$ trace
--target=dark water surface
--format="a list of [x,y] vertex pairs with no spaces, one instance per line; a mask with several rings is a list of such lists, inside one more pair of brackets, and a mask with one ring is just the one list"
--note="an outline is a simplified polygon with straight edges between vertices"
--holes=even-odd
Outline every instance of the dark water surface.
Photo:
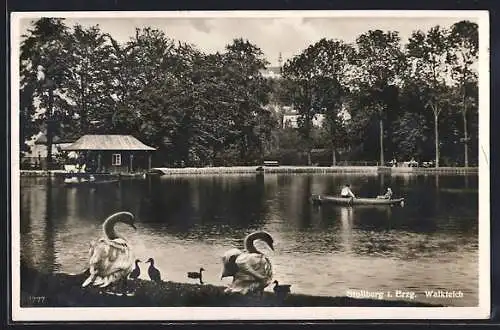
[[[252,230],[263,229],[271,233],[275,240],[275,252],[270,252],[276,279],[292,285],[292,292],[319,295],[346,295],[347,290],[388,291],[402,290],[417,292],[416,300],[456,306],[477,306],[478,299],[478,176],[422,175],[379,176],[375,175],[279,175],[262,175],[173,176],[156,179],[122,181],[119,185],[102,185],[95,188],[83,187],[67,187],[57,181],[44,178],[21,178],[21,255],[33,266],[50,271],[76,273],[86,268],[89,242],[101,236],[101,223],[109,214],[126,209],[137,216],[137,232],[120,223],[116,229],[131,242],[139,259],[154,258],[164,280],[187,282],[186,272],[205,267],[204,281],[211,284],[223,285],[231,279],[220,281],[222,253],[232,247],[242,248],[242,238]],[[406,197],[405,207],[357,206],[353,208],[326,205],[319,207],[310,204],[310,194],[336,194],[347,181],[358,196],[369,197],[382,193],[387,185],[391,185],[396,197]],[[426,299],[424,290],[463,291],[463,299]],[[143,265],[142,279],[147,270]]]

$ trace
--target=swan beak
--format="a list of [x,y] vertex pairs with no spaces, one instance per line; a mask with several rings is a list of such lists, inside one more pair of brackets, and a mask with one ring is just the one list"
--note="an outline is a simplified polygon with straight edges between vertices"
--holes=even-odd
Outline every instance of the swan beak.
[[135,230],[137,230],[137,227],[133,224],[131,224],[131,227]]

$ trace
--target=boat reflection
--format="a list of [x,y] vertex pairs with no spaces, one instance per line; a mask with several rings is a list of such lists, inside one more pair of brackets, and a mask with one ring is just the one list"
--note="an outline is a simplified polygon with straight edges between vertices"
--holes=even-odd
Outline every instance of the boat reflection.
[[340,220],[340,224],[341,222],[339,237],[340,235],[340,243],[344,251],[348,253],[352,253],[352,235],[354,216],[353,214],[354,212],[352,207],[340,207],[339,210]]

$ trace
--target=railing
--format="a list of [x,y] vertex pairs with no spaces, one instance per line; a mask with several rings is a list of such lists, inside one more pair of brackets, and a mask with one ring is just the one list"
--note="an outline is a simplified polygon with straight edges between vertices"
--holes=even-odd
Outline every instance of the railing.
[[279,166],[279,162],[275,160],[264,160],[263,163],[264,166],[272,166],[276,167]]
[[379,162],[375,161],[347,161],[343,160],[345,161],[337,161],[336,164],[338,166],[379,166]]

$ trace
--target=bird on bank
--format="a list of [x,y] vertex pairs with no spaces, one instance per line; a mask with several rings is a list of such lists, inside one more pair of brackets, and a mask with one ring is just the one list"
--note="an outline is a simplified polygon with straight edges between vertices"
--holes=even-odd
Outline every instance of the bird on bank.
[[160,271],[156,268],[154,266],[154,260],[153,258],[149,258],[146,262],[146,263],[150,263],[150,265],[148,268],[148,274],[151,280],[157,283],[161,282],[161,275]]
[[112,294],[122,294],[127,292],[127,280],[128,276],[132,271],[135,260],[132,249],[125,238],[117,234],[115,230],[115,225],[119,222],[126,224],[135,229],[134,220],[134,215],[128,212],[117,212],[108,217],[102,225],[103,237],[96,242],[92,242],[89,251],[89,275],[86,280],[82,283],[82,288],[91,285],[95,287],[106,288],[113,286],[121,286],[121,292],[108,292]]
[[223,269],[221,279],[225,277],[233,277],[233,281],[225,290],[226,293],[237,293],[246,294],[251,292],[260,294],[262,298],[264,290],[271,282],[273,274],[272,269],[272,265],[269,259],[260,251],[256,248],[254,244],[256,240],[260,240],[264,242],[274,251],[273,239],[269,233],[262,231],[258,231],[250,234],[245,237],[244,242],[245,251],[234,248],[227,251],[222,257]]
[[135,267],[132,271],[129,276],[130,278],[135,280],[139,278],[141,270],[140,272],[140,270],[139,263],[142,262],[138,259],[136,259],[135,262]]
[[204,270],[205,272],[204,268],[200,268],[199,271],[200,272],[188,272],[187,274],[188,278],[197,279],[199,279],[200,284],[203,284],[202,273]]
[[273,290],[276,296],[283,298],[287,296],[291,291],[291,285],[280,285],[278,281],[276,280],[272,283],[276,285],[273,288]]

